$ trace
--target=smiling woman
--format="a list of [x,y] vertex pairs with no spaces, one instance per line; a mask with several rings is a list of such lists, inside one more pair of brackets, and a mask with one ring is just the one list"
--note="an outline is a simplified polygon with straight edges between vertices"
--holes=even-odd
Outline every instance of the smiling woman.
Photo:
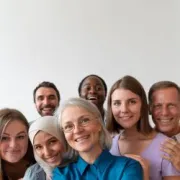
[[77,151],[79,155],[76,162],[72,163],[65,167],[60,167],[56,168],[53,172],[53,180],[64,179],[72,180],[87,179],[100,179],[98,180],[106,179],[108,180],[113,178],[116,180],[127,180],[131,179],[136,180],[142,180],[142,169],[139,163],[136,161],[126,157],[118,157],[114,156],[109,153],[109,149],[111,146],[111,138],[103,123],[101,114],[95,105],[81,98],[73,98],[68,100],[61,106],[60,121],[60,127],[63,129],[65,137],[68,143],[73,149]]
[[13,109],[9,109],[5,108],[7,109],[1,109],[0,112],[0,145],[1,167],[1,175],[3,178],[3,180],[15,180],[19,179],[23,177],[26,170],[34,161],[31,144],[28,141],[28,130],[29,126],[28,122],[23,114],[17,110]]
[[119,133],[113,138],[113,143],[110,152],[114,155],[119,156],[127,154],[133,158],[139,161],[144,169],[144,180],[179,180],[180,176],[180,172],[179,172],[172,166],[171,162],[163,158],[164,153],[159,150],[163,147],[161,145],[168,137],[164,135],[153,130],[149,123],[148,112],[148,107],[146,95],[145,91],[142,85],[134,77],[128,76],[124,76],[124,77],[116,81],[111,88],[109,93],[108,100],[108,111],[107,128],[111,134]]
[[106,98],[107,92],[107,86],[105,82],[101,77],[97,75],[92,74],[83,78],[79,85],[78,90],[79,96],[82,98],[87,100],[92,103],[96,105],[100,112],[105,123],[106,119],[106,111],[105,111],[103,106]]
[[26,180],[44,180],[51,179],[52,171],[53,168],[61,164],[65,165],[66,162],[63,162],[63,155],[67,149],[67,144],[65,140],[64,136],[62,132],[59,128],[57,122],[58,122],[56,117],[50,116],[45,116],[38,119],[34,122],[32,124],[29,130],[29,135],[31,142],[33,146],[35,159],[36,159],[37,163],[29,168],[28,169],[23,179]]

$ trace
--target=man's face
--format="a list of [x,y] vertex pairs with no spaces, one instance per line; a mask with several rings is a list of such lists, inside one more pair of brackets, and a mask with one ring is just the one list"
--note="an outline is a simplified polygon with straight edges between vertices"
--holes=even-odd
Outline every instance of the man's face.
[[168,136],[172,136],[178,133],[179,128],[180,110],[180,97],[179,97],[177,89],[172,87],[173,88],[168,88],[156,90],[152,95],[152,103],[150,107],[150,111],[152,114],[152,118],[156,126],[157,130],[167,135]]
[[55,112],[59,105],[58,99],[56,91],[52,88],[45,87],[41,87],[36,91],[35,98],[35,105],[38,112],[41,116],[54,115]]

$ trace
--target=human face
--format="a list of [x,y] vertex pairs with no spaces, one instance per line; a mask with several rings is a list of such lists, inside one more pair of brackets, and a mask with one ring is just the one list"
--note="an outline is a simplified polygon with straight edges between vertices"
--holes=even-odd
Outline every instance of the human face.
[[37,155],[48,164],[52,167],[56,167],[57,166],[61,163],[62,159],[62,153],[64,153],[64,147],[62,143],[55,137],[43,131],[39,131],[35,136],[33,144],[34,149]]
[[[74,149],[79,152],[80,156],[84,153],[98,153],[101,149],[99,140],[100,138],[101,125],[100,124],[94,115],[90,113],[85,109],[80,107],[72,106],[70,106],[65,109],[62,114],[62,125],[63,129],[74,126],[73,130],[70,132],[65,132],[64,130],[65,137],[69,145]],[[85,126],[81,123],[86,122],[87,126]]]
[[16,163],[20,161],[25,155],[27,151],[28,145],[28,141],[27,128],[21,121],[17,120],[12,120],[14,121],[9,122],[6,127],[1,137],[0,146],[0,155],[3,160],[10,163]]
[[112,113],[114,117],[118,124],[124,128],[124,129],[128,129],[132,128],[137,127],[137,124],[140,119],[141,113],[141,100],[139,96],[131,91],[126,89],[118,88],[112,93],[111,98],[111,105]]
[[152,95],[152,103],[150,109],[150,110],[152,114],[152,118],[156,126],[157,130],[169,136],[172,136],[178,133],[179,128],[180,110],[180,101],[178,93],[176,89],[172,87],[173,88],[168,88],[156,90]]
[[54,114],[59,105],[58,99],[56,91],[52,88],[41,87],[36,91],[35,98],[35,105],[38,112],[41,116],[55,115]]
[[100,79],[94,76],[89,76],[91,77],[86,78],[83,83],[81,89],[80,96],[85,99],[91,102],[97,106],[98,107],[102,107],[104,103],[106,97],[105,96],[105,90],[103,84]]

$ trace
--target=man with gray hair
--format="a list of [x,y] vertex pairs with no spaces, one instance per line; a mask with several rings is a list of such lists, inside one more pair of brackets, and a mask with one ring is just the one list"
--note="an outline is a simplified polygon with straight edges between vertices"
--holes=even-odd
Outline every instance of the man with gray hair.
[[152,85],[150,89],[148,94],[149,104],[150,113],[152,116],[153,122],[155,123],[155,127],[158,131],[163,133],[169,137],[170,137],[174,138],[166,141],[162,146],[162,151],[166,152],[169,156],[164,156],[165,159],[167,159],[172,162],[176,169],[180,171],[180,90],[179,86],[175,83],[170,81],[161,81]]

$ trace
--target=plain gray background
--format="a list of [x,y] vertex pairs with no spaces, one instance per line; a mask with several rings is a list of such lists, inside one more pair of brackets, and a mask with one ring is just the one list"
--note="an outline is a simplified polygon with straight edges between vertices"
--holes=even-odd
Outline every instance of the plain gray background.
[[34,88],[42,81],[53,81],[61,92],[62,101],[70,97],[78,95],[77,90],[78,85],[82,78],[91,73],[100,75],[106,81],[109,88],[118,79],[127,74],[133,75],[144,85],[146,92],[154,82],[161,80],[170,80],[180,84],[179,70],[180,46],[180,0],[174,0],[93,0],[89,1],[83,0],[11,0],[0,0],[0,96],[0,108],[7,107],[16,108],[23,112],[30,122],[39,117],[34,106],[32,93]]

